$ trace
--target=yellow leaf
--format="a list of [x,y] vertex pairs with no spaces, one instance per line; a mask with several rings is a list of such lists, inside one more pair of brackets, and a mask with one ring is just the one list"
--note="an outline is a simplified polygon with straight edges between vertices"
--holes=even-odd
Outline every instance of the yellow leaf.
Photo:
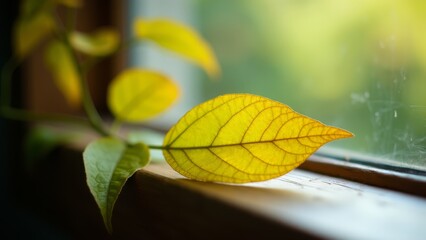
[[177,99],[179,91],[177,85],[166,76],[158,72],[138,69],[127,69],[116,77],[111,84],[108,91],[108,104],[110,109],[116,117],[118,119],[122,121],[135,122],[141,121],[154,116],[160,113],[166,109]]
[[90,35],[84,33],[78,32],[72,32],[70,36],[70,41],[73,47],[77,50],[81,52],[89,55],[98,56],[104,56],[110,54],[115,51],[118,47],[119,41],[119,34],[114,29],[108,28],[104,28],[98,30]]
[[135,21],[134,30],[136,37],[140,39],[148,39],[156,43],[166,49],[174,52],[203,67],[210,76],[216,76],[219,74],[220,70],[213,52],[208,43],[201,38],[197,33],[187,26],[165,19],[153,19],[151,20],[139,19]]
[[55,83],[59,89],[64,95],[70,106],[74,107],[78,107],[81,102],[81,92],[78,75],[68,51],[62,43],[58,41],[52,41],[49,45],[46,50],[45,57],[46,63],[50,70],[53,76]]
[[209,181],[237,183],[260,181],[271,179],[282,175],[296,168],[321,146],[330,141],[354,136],[349,132],[338,128],[327,126],[317,121],[297,113],[287,106],[278,102],[263,97],[247,94],[230,94],[215,98],[200,105],[191,110],[174,126],[168,132],[164,141],[163,153],[167,161],[176,171],[189,178],[201,181]]
[[47,35],[51,33],[54,29],[55,24],[51,16],[47,14],[37,14],[30,18],[20,18],[15,25],[14,34],[14,46],[16,55],[20,58],[24,57],[32,51]]

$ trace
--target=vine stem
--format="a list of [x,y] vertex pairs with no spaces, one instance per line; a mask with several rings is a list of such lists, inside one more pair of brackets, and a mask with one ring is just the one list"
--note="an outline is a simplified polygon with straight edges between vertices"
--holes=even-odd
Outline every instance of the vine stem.
[[57,15],[57,22],[59,26],[62,30],[59,34],[59,37],[62,42],[67,50],[71,58],[71,60],[75,68],[78,75],[78,78],[82,93],[83,106],[89,121],[90,125],[100,134],[104,136],[111,136],[111,133],[107,130],[105,128],[102,120],[94,105],[93,101],[90,94],[88,84],[86,80],[84,72],[77,56],[72,47],[70,42],[66,31],[64,32],[65,29],[59,17]]

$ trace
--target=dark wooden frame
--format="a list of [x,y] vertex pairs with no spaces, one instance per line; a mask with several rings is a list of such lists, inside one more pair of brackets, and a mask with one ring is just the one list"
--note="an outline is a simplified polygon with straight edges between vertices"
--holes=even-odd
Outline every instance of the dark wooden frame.
[[[232,238],[263,238],[286,237],[291,239],[300,238],[323,238],[323,236],[294,225],[275,221],[267,216],[243,209],[229,202],[225,202],[198,189],[191,188],[190,184],[158,174],[148,169],[137,172],[126,185],[118,201],[113,220],[115,231],[113,237],[122,238],[166,239],[181,238],[194,239],[201,238],[205,239]],[[42,166],[40,171],[23,180],[24,184],[18,188],[18,199],[27,208],[51,222],[68,235],[76,237],[109,238],[104,229],[97,207],[86,186],[81,156],[82,147],[74,148],[68,146],[59,150]],[[380,169],[314,155],[300,167],[303,169],[324,174],[423,197],[426,197],[426,182],[424,178],[402,173]],[[27,101],[31,109],[37,111],[64,110],[64,102],[56,106],[43,105],[52,103],[41,102],[39,97],[45,94],[34,96],[33,94],[41,89],[54,89],[51,85],[40,84],[33,76],[43,76],[38,60],[34,58],[29,60],[25,72],[30,82],[28,89],[30,97]],[[115,60],[105,63],[92,73],[94,79],[108,79],[124,65],[122,56]],[[108,2],[109,14],[100,21],[99,25],[109,24],[122,25],[123,5],[118,1]],[[103,109],[104,96],[94,94],[99,108]],[[88,12],[98,12],[97,5],[106,2],[97,0]],[[105,90],[106,84],[102,83],[100,88],[95,84],[90,87]],[[201,183],[194,183],[199,187],[212,187]],[[115,69],[107,73],[103,69]],[[87,26],[82,28],[86,30],[94,26]]]

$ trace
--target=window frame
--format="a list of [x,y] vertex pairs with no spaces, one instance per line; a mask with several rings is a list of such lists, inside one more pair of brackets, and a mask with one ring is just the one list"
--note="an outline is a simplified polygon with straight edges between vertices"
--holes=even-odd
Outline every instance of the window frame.
[[[319,154],[313,154],[299,167],[302,169],[326,175],[340,178],[378,187],[397,191],[422,197],[426,197],[426,181],[425,172],[406,168],[398,167],[382,164],[372,163],[372,161],[367,162],[368,160],[368,155],[362,160],[355,160],[345,161],[342,156],[339,160],[339,158],[327,156],[322,156]],[[416,171],[420,176],[413,173],[409,173],[409,171]]]

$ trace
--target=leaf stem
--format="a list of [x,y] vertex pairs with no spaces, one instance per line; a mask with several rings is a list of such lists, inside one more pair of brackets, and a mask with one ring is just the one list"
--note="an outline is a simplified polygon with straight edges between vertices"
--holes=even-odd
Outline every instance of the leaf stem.
[[62,30],[59,34],[60,41],[62,41],[70,56],[73,64],[79,77],[78,78],[80,85],[82,93],[83,106],[86,113],[91,126],[100,134],[104,136],[109,136],[112,134],[104,128],[103,122],[100,116],[95,107],[89,91],[88,83],[87,82],[82,67],[76,54],[74,51],[68,38],[67,32],[64,32],[64,27],[59,17],[56,14],[57,18],[57,23]]
[[111,125],[111,127],[110,127],[112,132],[117,133],[119,131],[122,124],[122,121],[117,118],[115,119],[114,120]]
[[[91,57],[80,65],[83,72],[87,72],[91,67],[98,63],[102,61],[107,57],[111,56],[120,52],[127,48],[130,48],[137,44],[139,40],[135,38],[131,38],[119,45],[116,49],[116,50],[109,54],[104,56]],[[120,128],[123,123],[124,122],[116,118],[111,125],[111,132],[114,133],[118,132]]]
[[147,144],[148,148],[153,149],[155,149],[162,150],[167,148],[164,146],[152,145],[148,145]]

